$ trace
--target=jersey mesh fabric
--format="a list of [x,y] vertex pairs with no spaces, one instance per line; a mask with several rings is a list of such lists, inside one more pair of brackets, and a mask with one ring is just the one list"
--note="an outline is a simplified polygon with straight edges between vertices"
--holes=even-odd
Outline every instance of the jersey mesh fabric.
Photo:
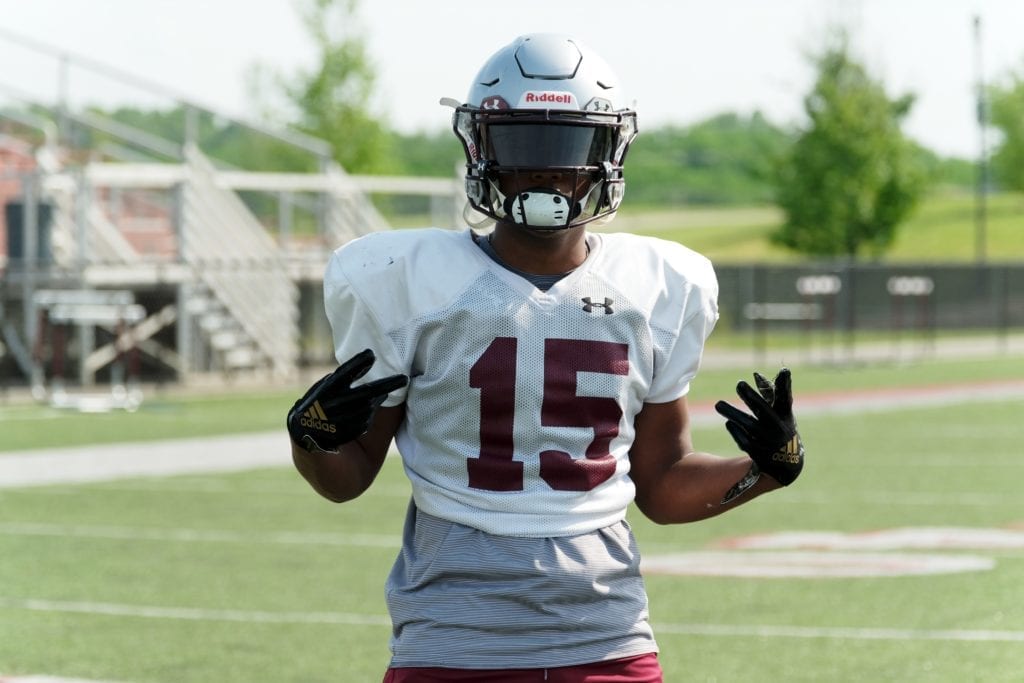
[[355,250],[339,249],[324,285],[339,358],[346,358],[368,346],[378,352],[377,375],[401,373],[411,376],[404,394],[407,416],[396,438],[420,510],[495,534],[541,537],[584,533],[621,521],[634,494],[628,459],[635,415],[647,400],[671,400],[684,393],[698,365],[703,341],[714,322],[713,292],[695,285],[682,270],[707,279],[703,262],[684,251],[678,267],[665,274],[664,257],[653,252],[664,245],[635,239],[611,259],[599,240],[585,264],[544,292],[488,259],[466,234],[439,230],[410,235],[375,234],[360,240]]
[[[412,383],[406,398],[406,421],[398,436],[398,444],[414,488],[417,504],[426,512],[499,534],[544,536],[585,532],[619,521],[634,492],[628,473],[627,448],[632,439],[632,417],[642,404],[645,380],[602,372],[578,373],[567,393],[597,397],[611,397],[628,411],[625,419],[607,429],[618,432],[609,445],[618,471],[592,490],[557,491],[542,478],[539,454],[551,450],[582,456],[595,438],[594,429],[585,425],[547,426],[541,407],[556,381],[544,374],[552,366],[546,358],[556,353],[577,354],[572,344],[563,351],[552,351],[552,340],[582,340],[579,353],[585,353],[598,340],[611,345],[615,339],[636,339],[646,334],[640,315],[627,309],[610,321],[596,315],[584,316],[574,294],[543,302],[527,298],[493,273],[487,272],[450,307],[425,317],[402,330],[416,338],[418,348],[432,353],[422,366],[414,360]],[[488,472],[488,488],[473,487],[466,479],[470,460],[482,464]],[[649,338],[636,345],[635,365],[650,368]],[[509,460],[496,453],[481,454],[481,431],[493,450],[512,449]],[[501,464],[521,463],[522,473],[502,473]],[[587,404],[580,400],[572,409],[585,411]],[[577,284],[585,292],[587,278]]]

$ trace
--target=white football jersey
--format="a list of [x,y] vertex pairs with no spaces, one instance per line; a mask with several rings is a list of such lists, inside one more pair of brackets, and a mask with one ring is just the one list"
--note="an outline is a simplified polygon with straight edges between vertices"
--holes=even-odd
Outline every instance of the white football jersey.
[[427,229],[375,233],[353,241],[335,251],[323,281],[326,311],[333,330],[336,358],[341,362],[369,347],[378,357],[366,381],[394,374],[409,375],[409,386],[390,395],[384,405],[406,404],[406,418],[396,438],[417,507],[432,515],[500,535],[543,537],[574,535],[605,527],[623,519],[636,490],[628,475],[635,416],[646,402],[668,402],[684,396],[700,362],[704,343],[717,320],[717,282],[709,260],[676,243],[628,234],[590,234],[590,254],[582,265],[545,292],[493,261],[476,245],[470,231]]

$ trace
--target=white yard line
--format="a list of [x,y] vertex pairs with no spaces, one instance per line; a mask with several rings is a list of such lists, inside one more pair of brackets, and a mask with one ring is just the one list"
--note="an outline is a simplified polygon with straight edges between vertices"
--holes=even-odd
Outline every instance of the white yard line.
[[0,673],[0,683],[115,683],[111,681],[101,681],[93,679],[69,678],[65,677],[42,675],[14,676],[5,676]]
[[[256,610],[216,610],[196,608],[136,605],[94,602],[59,601],[39,599],[20,599],[0,597],[0,608],[34,611],[143,618],[200,621],[224,621],[246,623],[305,624],[391,627],[387,615],[359,614],[340,612],[275,612]],[[656,622],[652,624],[657,633],[732,638],[738,636],[772,638],[927,641],[990,642],[1024,643],[1024,631],[1005,630],[933,629],[855,627],[809,627],[777,625],[710,624],[664,623]]]
[[363,615],[334,612],[271,612],[256,610],[235,610],[133,605],[95,602],[60,601],[36,599],[14,599],[0,597],[0,609],[17,609],[33,611],[161,619],[200,621],[223,621],[249,623],[306,624],[324,624],[391,627],[390,619],[384,615]]
[[31,450],[0,455],[0,489],[56,484],[78,484],[137,477],[159,477],[183,474],[238,471],[264,467],[283,467],[291,465],[290,445],[285,429],[272,432],[193,438],[162,441],[96,445],[72,448]]
[[84,525],[23,522],[0,522],[0,535],[83,538],[144,541],[300,545],[381,548],[396,550],[401,546],[401,536],[378,534],[352,534],[289,532],[259,533],[212,529],[206,530],[179,528],[154,528],[102,525]]

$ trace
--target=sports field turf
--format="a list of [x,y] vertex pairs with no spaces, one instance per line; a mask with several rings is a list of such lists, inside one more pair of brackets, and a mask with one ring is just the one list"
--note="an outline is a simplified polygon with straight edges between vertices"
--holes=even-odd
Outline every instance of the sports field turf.
[[[779,549],[738,550],[736,539],[783,531],[844,532],[845,549],[818,541],[814,558],[859,560],[881,553],[879,565],[898,570],[910,560],[935,556],[974,561],[988,569],[946,574],[829,578],[774,578],[648,575],[652,616],[668,681],[1020,681],[1024,665],[1024,510],[1019,483],[1024,477],[1021,420],[1024,399],[929,407],[901,406],[864,414],[817,415],[800,420],[809,455],[807,469],[795,485],[723,517],[687,526],[659,527],[630,512],[645,559],[680,552],[719,553],[722,566],[752,567]],[[391,459],[368,495],[340,507],[320,500],[289,467],[225,475],[194,475],[0,491],[0,676],[38,674],[133,682],[379,681],[387,661],[387,625],[382,586],[397,547],[408,490],[397,460]],[[923,364],[911,378],[903,366],[853,371],[794,369],[798,398],[801,378],[817,389],[934,382],[937,376],[1021,376],[1021,360]],[[698,448],[728,454],[736,452],[723,428],[700,426],[695,433]],[[736,372],[709,371],[703,391],[715,394]],[[929,547],[923,530],[939,528],[945,547]],[[261,399],[273,421],[283,397]],[[39,419],[36,434],[55,428],[63,418]],[[881,550],[864,548],[864,540],[898,539]]]

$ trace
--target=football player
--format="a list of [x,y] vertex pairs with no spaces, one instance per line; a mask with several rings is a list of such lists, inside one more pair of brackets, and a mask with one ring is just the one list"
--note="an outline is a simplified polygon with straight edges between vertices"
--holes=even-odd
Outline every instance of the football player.
[[737,391],[749,411],[720,401],[717,407],[744,456],[722,457],[698,451],[691,440],[686,395],[717,317],[717,280],[708,259],[674,242],[587,230],[614,217],[624,194],[623,161],[637,131],[636,117],[607,63],[578,40],[560,34],[522,35],[490,58],[474,78],[465,103],[454,106],[453,127],[466,152],[466,194],[473,209],[494,222],[491,230],[424,229],[374,233],[337,249],[325,271],[324,294],[339,366],[298,400],[287,417],[296,467],[318,493],[337,503],[358,497],[373,483],[394,438],[412,489],[400,552],[385,585],[393,629],[387,681],[532,681],[613,680],[638,683],[662,680],[640,567],[640,553],[625,517],[630,502],[658,524],[683,523],[711,517],[794,481],[805,456],[793,417],[790,375],[784,368],[773,382],[755,373],[755,387],[740,381]]

